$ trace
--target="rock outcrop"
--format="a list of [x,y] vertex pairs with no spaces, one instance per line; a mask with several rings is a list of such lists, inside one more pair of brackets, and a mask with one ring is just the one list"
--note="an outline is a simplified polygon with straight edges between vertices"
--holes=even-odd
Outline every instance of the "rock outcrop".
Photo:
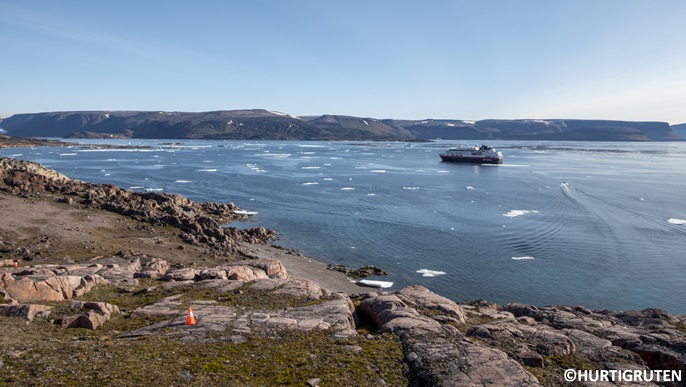
[[61,319],[61,326],[64,328],[84,328],[94,330],[110,319],[112,314],[120,312],[118,306],[103,302],[93,302],[73,301],[69,304],[71,309],[86,309],[86,312],[76,315],[70,315],[66,316]]
[[33,321],[37,316],[46,317],[50,315],[51,311],[51,307],[45,305],[35,304],[14,304],[6,305],[0,304],[0,316],[11,317],[21,317],[26,319],[29,321]]
[[394,292],[372,293],[363,296],[359,309],[361,317],[377,326],[380,332],[393,332],[403,339],[406,359],[419,379],[426,385],[478,386],[487,385],[556,385],[566,383],[561,373],[566,369],[609,369],[639,371],[651,369],[674,370],[686,375],[686,335],[684,331],[684,317],[674,316],[657,308],[640,311],[592,311],[584,307],[550,306],[541,308],[522,304],[497,305],[482,301],[458,304],[437,295],[420,286],[410,286]]
[[[337,294],[323,302],[307,306],[289,308],[278,310],[258,310],[252,311],[219,304],[215,301],[198,301],[184,302],[177,296],[161,299],[154,303],[131,312],[131,318],[166,318],[166,320],[135,331],[122,334],[122,338],[151,335],[164,329],[165,335],[179,338],[186,342],[207,342],[228,340],[235,341],[246,341],[250,335],[274,335],[283,330],[331,330],[335,337],[345,338],[356,335],[353,316],[354,307],[346,295]],[[187,305],[191,307],[197,322],[194,326],[185,326],[185,309]],[[217,289],[223,289],[218,280],[213,285]]]
[[207,245],[217,253],[225,255],[233,255],[239,252],[237,242],[262,243],[274,237],[274,231],[261,227],[245,230],[222,226],[235,219],[245,219],[246,215],[235,214],[239,208],[232,203],[225,204],[209,202],[198,203],[179,195],[164,193],[147,192],[143,193],[122,189],[112,185],[91,184],[71,179],[62,174],[33,162],[4,158],[0,158],[0,191],[24,195],[48,193],[54,195],[58,201],[91,208],[97,208],[124,215],[136,220],[156,225],[175,227],[181,231],[181,237],[186,243]]
[[343,265],[336,265],[330,264],[326,266],[328,270],[337,271],[343,273],[347,276],[355,279],[360,278],[365,278],[372,275],[376,275],[381,276],[388,274],[382,269],[372,265],[368,265],[361,267],[357,269],[352,269]]
[[[395,334],[402,342],[405,360],[419,385],[473,386],[493,385],[512,386],[558,385],[564,383],[564,369],[611,369],[637,371],[657,369],[684,371],[686,363],[685,317],[672,315],[659,309],[648,309],[641,311],[592,311],[583,307],[554,306],[538,307],[522,304],[497,305],[482,301],[459,304],[434,293],[421,286],[411,286],[392,292],[369,293],[352,297],[340,293],[332,294],[311,280],[289,278],[280,262],[271,260],[238,261],[214,267],[171,268],[162,260],[145,256],[101,257],[84,263],[67,265],[40,265],[1,269],[4,299],[12,301],[10,305],[0,305],[0,316],[19,316],[31,321],[39,317],[53,320],[65,328],[97,329],[114,316],[122,314],[131,319],[147,319],[155,322],[146,327],[119,334],[119,339],[160,334],[188,343],[243,342],[255,336],[278,337],[285,331],[322,331],[340,340],[356,337],[358,326],[368,324],[377,327],[368,338],[387,333]],[[122,289],[131,289],[141,278],[158,279],[157,285],[136,292],[142,294],[153,292],[158,288],[177,292],[131,310],[123,310],[106,302],[71,301],[66,315],[55,315],[52,307],[39,303],[75,297],[99,285],[114,284]],[[197,324],[185,326],[186,310],[189,306],[193,309]],[[240,295],[259,303],[249,306],[233,303]],[[204,296],[199,299],[185,297],[187,292]],[[290,302],[279,306],[278,299]],[[360,304],[354,308],[353,300]]]

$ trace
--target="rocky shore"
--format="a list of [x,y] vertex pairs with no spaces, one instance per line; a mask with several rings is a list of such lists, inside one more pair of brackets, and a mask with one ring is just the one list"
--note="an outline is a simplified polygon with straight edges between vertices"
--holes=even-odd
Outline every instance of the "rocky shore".
[[[113,186],[83,183],[31,162],[0,158],[0,296],[0,322],[5,331],[0,336],[0,385],[88,384],[127,385],[140,382],[155,385],[376,385],[459,386],[656,385],[652,382],[565,382],[564,370],[677,370],[686,379],[686,317],[653,308],[637,311],[590,310],[582,306],[497,305],[484,301],[455,302],[417,285],[383,293],[357,287],[341,273],[329,270],[321,262],[269,244],[274,232],[264,228],[241,230],[230,225],[244,218],[233,203],[198,203],[177,195],[133,192]],[[185,325],[188,307],[195,313],[196,325]],[[677,387],[685,382],[670,381],[657,384]]]
[[49,140],[29,138],[15,137],[0,134],[0,148],[30,147],[35,146],[67,146],[71,144],[56,140]]

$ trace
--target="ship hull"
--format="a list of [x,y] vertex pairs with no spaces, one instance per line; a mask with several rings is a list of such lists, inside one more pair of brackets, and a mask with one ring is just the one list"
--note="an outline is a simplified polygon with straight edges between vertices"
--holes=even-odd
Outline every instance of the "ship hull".
[[504,159],[498,158],[492,158],[474,157],[458,156],[454,156],[440,155],[441,159],[445,162],[464,163],[468,163],[491,164],[502,164]]

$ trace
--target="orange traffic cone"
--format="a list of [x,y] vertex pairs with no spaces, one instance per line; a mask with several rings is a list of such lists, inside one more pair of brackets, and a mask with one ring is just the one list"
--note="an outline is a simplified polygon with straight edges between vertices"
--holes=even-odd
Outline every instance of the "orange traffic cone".
[[195,325],[196,323],[196,321],[193,315],[193,313],[190,307],[188,307],[187,315],[185,325]]

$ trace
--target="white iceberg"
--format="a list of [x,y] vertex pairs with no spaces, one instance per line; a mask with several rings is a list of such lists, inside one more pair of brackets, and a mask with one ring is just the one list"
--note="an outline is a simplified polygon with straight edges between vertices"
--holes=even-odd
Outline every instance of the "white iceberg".
[[445,275],[446,273],[447,272],[431,270],[427,269],[421,269],[416,271],[416,272],[422,274],[423,277],[434,277],[440,275]]

